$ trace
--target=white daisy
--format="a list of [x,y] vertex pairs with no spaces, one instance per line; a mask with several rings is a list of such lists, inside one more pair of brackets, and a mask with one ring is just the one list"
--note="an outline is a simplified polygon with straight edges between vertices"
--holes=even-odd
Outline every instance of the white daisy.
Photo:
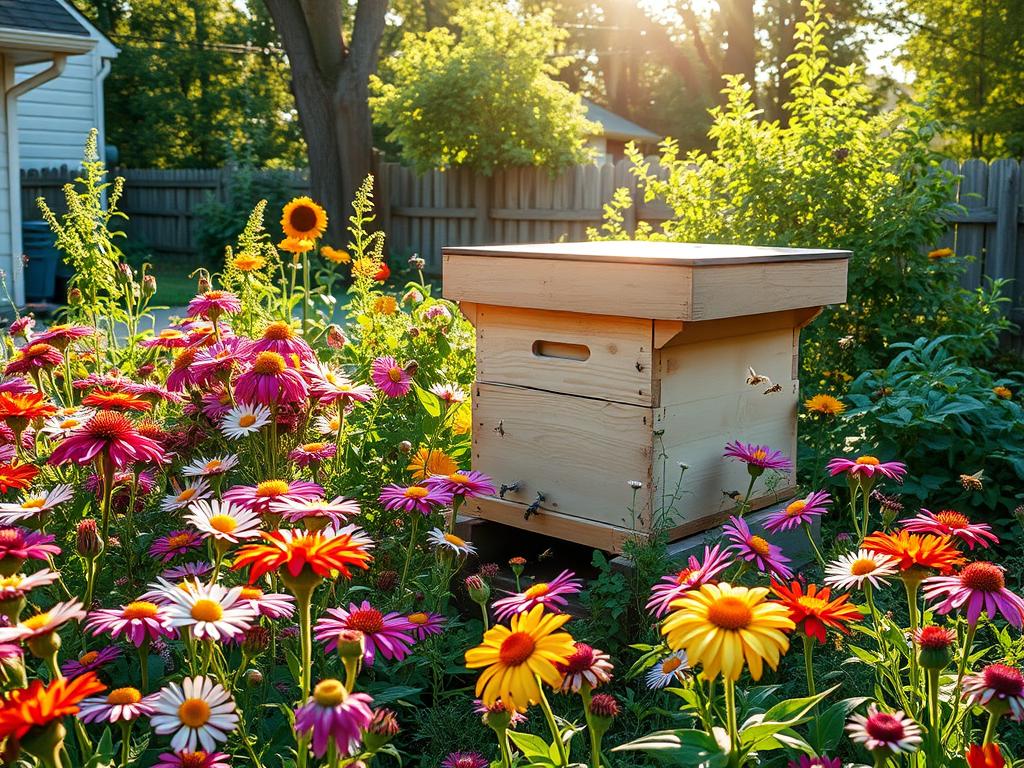
[[225,742],[238,723],[235,704],[229,693],[219,684],[209,677],[198,676],[194,678],[185,678],[180,685],[171,682],[159,692],[154,714],[149,720],[156,734],[173,734],[170,747],[177,751],[195,752],[198,748],[205,752],[213,752],[218,743]]
[[4,524],[13,524],[26,519],[44,515],[56,507],[66,502],[74,497],[74,491],[71,485],[61,484],[47,491],[36,491],[25,495],[20,502],[12,502],[0,503],[0,521]]
[[87,723],[106,722],[112,723],[133,721],[141,716],[152,715],[159,693],[143,696],[139,690],[131,687],[113,689],[109,694],[84,699],[79,706],[78,718]]
[[261,405],[248,405],[242,404],[232,408],[221,418],[220,427],[225,436],[233,440],[241,439],[247,435],[257,433],[267,424],[271,421],[272,413],[268,407]]
[[245,633],[256,619],[257,613],[250,601],[242,597],[242,587],[227,588],[218,584],[189,583],[187,591],[158,577],[159,583],[167,600],[168,623],[175,628],[190,627],[193,636],[200,640],[208,638],[215,641],[225,638],[237,638]]
[[476,550],[472,544],[453,534],[447,533],[438,528],[434,528],[427,535],[428,542],[436,549],[442,551],[453,552],[458,555],[464,557],[471,554],[475,554]]
[[185,488],[178,493],[165,496],[160,505],[161,510],[166,512],[183,510],[192,504],[211,495],[210,484],[203,478],[190,480]]
[[209,459],[201,458],[197,459],[182,469],[182,475],[189,477],[208,477],[222,475],[237,466],[239,462],[237,455],[229,454],[220,457],[216,457]]
[[660,689],[674,683],[679,684],[682,676],[686,674],[689,669],[687,654],[683,651],[675,651],[656,662],[647,673],[645,679],[649,689]]
[[271,503],[269,511],[282,515],[283,519],[289,522],[302,522],[314,530],[331,525],[335,527],[342,525],[350,518],[360,514],[361,508],[358,501],[338,496],[332,502],[322,498],[316,499],[305,499],[285,498]]
[[317,431],[322,435],[336,435],[340,427],[340,419],[339,414],[335,413],[328,416],[318,416],[314,421],[314,425]]
[[201,500],[189,505],[189,513],[185,519],[201,532],[220,542],[228,542],[234,544],[246,539],[259,538],[262,521],[259,515],[248,509],[235,505],[230,502]]
[[878,588],[886,584],[889,576],[896,574],[898,570],[898,562],[895,558],[866,549],[862,549],[842,556],[826,565],[824,583],[845,590],[855,587],[862,590],[866,581],[873,587]]
[[85,425],[96,413],[94,409],[84,408],[68,409],[47,419],[40,431],[52,439],[57,439],[65,437]]

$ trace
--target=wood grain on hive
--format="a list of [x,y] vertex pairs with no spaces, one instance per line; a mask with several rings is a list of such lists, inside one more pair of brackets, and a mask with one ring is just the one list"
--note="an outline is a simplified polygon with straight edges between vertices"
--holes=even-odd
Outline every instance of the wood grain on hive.
[[[473,465],[505,488],[501,495],[471,501],[466,513],[611,551],[620,551],[628,537],[644,535],[677,483],[680,462],[689,466],[671,525],[674,538],[718,525],[736,505],[728,492],[746,490],[746,467],[721,459],[725,443],[732,439],[768,444],[795,456],[800,331],[825,305],[846,301],[847,251],[650,242],[606,242],[446,248],[443,255],[444,297],[458,302],[477,330],[477,381],[473,391]],[[785,482],[754,502],[761,507],[793,493]],[[747,384],[748,367],[772,379],[773,391]],[[643,484],[634,496],[631,480]]]

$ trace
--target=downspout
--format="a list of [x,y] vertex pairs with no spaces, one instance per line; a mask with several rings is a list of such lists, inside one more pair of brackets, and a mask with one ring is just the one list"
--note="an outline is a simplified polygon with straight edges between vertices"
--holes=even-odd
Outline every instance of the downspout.
[[12,83],[4,92],[7,127],[8,184],[10,200],[9,212],[12,250],[11,257],[11,282],[14,304],[21,306],[25,304],[24,281],[24,265],[22,260],[20,150],[18,137],[17,114],[17,99],[26,93],[58,77],[63,73],[68,56],[64,53],[55,53],[50,66],[45,69],[18,83],[14,83],[14,66],[5,66],[6,72],[5,81]]
[[[95,126],[98,132],[98,150],[101,160],[106,161],[105,109],[104,88],[105,81],[111,70],[112,60],[108,58],[101,58],[101,65],[94,78],[94,102],[96,113]],[[103,193],[105,201],[106,189]]]

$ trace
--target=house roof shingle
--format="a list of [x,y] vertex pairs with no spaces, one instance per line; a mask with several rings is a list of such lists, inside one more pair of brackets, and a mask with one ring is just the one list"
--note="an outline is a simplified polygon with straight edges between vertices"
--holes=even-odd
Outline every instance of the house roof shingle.
[[66,35],[89,37],[89,31],[56,0],[0,0],[0,28],[11,28]]

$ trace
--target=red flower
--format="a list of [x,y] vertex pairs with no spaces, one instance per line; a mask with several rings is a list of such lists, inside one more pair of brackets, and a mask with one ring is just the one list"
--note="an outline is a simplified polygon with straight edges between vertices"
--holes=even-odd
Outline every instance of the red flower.
[[813,584],[808,584],[806,594],[798,581],[793,581],[789,588],[773,581],[772,589],[780,598],[782,603],[789,611],[790,617],[806,635],[817,639],[820,644],[825,642],[827,629],[831,628],[843,633],[849,633],[847,624],[862,617],[855,606],[845,604],[850,595],[844,594],[832,600],[829,587],[820,588]]
[[990,743],[982,746],[975,745],[971,745],[966,754],[966,758],[969,768],[1004,768],[1006,762],[1000,751],[998,745],[994,743]]
[[79,713],[79,703],[88,696],[105,690],[106,686],[97,679],[95,673],[90,671],[71,680],[57,679],[45,687],[39,680],[33,680],[26,688],[15,690],[0,706],[0,738],[12,736],[19,740],[34,727],[42,727],[65,716]]
[[162,463],[165,451],[155,441],[140,434],[131,420],[124,415],[113,411],[104,411],[94,416],[83,426],[71,434],[54,450],[49,459],[50,464],[62,464],[70,461],[79,464],[86,464],[101,456],[107,458],[118,469],[122,469],[131,462],[145,462]]
[[266,543],[245,545],[240,549],[232,567],[237,570],[251,564],[250,583],[254,583],[265,574],[285,567],[292,577],[298,577],[307,565],[317,576],[329,577],[332,571],[337,571],[346,578],[351,578],[350,565],[367,571],[371,557],[367,551],[372,544],[359,529],[349,528],[332,535],[322,532],[309,532],[298,530],[280,530],[261,534]]
[[384,282],[390,277],[391,273],[390,269],[386,263],[382,263],[380,268],[376,274],[374,275],[373,279],[379,282]]
[[31,464],[24,464],[13,462],[9,464],[0,464],[0,493],[7,493],[10,489],[23,490],[30,486],[39,473],[39,469]]

